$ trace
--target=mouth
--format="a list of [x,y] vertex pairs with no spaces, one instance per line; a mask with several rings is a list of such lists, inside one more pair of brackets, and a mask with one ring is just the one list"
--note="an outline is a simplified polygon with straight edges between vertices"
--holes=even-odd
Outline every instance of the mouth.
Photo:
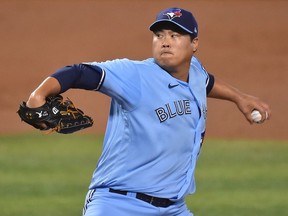
[[162,56],[168,56],[173,55],[173,53],[169,51],[163,51],[159,54]]

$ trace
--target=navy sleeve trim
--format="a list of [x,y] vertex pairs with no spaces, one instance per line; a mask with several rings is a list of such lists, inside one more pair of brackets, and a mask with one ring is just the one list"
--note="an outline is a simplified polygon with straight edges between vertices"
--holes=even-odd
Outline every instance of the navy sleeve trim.
[[105,77],[105,71],[101,68],[95,65],[81,64],[73,64],[75,65],[65,67],[60,69],[50,76],[56,78],[59,82],[61,86],[61,91],[60,93],[64,92],[71,88],[75,88],[89,90],[94,90],[96,91],[100,89],[104,81]]
[[96,89],[93,90],[98,91],[101,87],[105,79],[106,75],[105,69],[104,71],[102,68],[102,75],[98,85]]
[[209,73],[208,72],[208,76],[206,82],[206,95],[208,95],[212,89],[214,85],[215,79],[213,75]]
[[98,83],[97,87],[94,89],[92,90],[98,91],[101,87],[105,79],[106,75],[106,74],[105,70],[99,67],[100,66],[93,65],[82,63],[82,65],[86,65],[85,66],[90,68],[92,70],[96,70],[99,74],[100,72],[101,76]]

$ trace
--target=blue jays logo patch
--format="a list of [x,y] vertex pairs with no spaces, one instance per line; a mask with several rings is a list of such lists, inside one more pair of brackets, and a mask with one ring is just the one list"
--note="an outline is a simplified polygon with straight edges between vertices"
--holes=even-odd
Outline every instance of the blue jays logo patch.
[[167,17],[171,20],[175,18],[176,17],[181,17],[182,15],[181,10],[179,9],[174,9],[176,10],[172,10],[168,12],[165,14],[163,15],[169,16]]

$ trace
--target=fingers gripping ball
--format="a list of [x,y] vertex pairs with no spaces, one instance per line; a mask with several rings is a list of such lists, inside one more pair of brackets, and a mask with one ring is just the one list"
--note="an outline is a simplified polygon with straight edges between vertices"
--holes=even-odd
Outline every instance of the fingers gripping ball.
[[31,108],[27,107],[25,102],[21,103],[18,111],[17,112],[21,119],[28,124],[38,129],[43,130],[50,130],[51,132],[55,131],[59,133],[66,134],[75,132],[84,129],[93,125],[93,119],[83,113],[83,111],[75,107],[72,101],[68,97],[65,101],[61,95],[56,96],[48,97],[45,104],[43,106],[36,108]]

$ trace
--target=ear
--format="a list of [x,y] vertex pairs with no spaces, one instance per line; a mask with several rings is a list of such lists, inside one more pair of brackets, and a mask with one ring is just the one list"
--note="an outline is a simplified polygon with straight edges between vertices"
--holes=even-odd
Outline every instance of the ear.
[[194,54],[198,49],[198,45],[199,41],[198,37],[195,37],[192,41],[191,43]]

